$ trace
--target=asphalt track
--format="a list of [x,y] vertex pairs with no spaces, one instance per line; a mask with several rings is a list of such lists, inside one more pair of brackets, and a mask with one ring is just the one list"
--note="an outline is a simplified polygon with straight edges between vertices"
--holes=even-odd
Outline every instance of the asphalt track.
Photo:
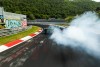
[[[1,53],[0,54],[0,67],[18,67],[22,66],[24,62],[25,62],[27,58],[29,58],[34,50],[35,50],[36,46],[37,46],[41,43],[39,42],[45,38],[45,37],[41,35],[43,34],[41,34],[39,35],[38,35],[35,37],[25,42],[21,43],[21,44],[16,46]],[[45,26],[44,25],[44,27],[45,27]]]
[[[77,49],[72,49],[72,48],[56,44],[56,43],[49,39],[49,36],[47,34],[41,33],[41,34],[31,39],[26,42],[22,43],[22,44],[15,47],[14,48],[4,52],[0,54],[0,67],[100,67],[100,60],[89,55],[83,51],[78,50],[80,49],[75,50]],[[45,28],[47,27],[42,25],[40,25]]]
[[77,49],[73,49],[70,47],[56,44],[56,43],[49,39],[48,35],[41,34],[43,35],[40,35],[46,38],[44,39],[42,44],[41,45],[36,47],[36,48],[33,52],[31,56],[26,60],[22,67],[100,67],[100,59],[96,58],[95,58],[92,56],[81,50],[76,48]]

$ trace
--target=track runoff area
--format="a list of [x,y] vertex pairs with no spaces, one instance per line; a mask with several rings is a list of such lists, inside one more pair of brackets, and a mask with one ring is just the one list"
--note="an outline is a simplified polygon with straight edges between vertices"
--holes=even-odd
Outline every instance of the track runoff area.
[[1,59],[2,57],[6,57],[0,61],[0,65],[1,65],[0,67],[100,67],[100,60],[97,59],[89,55],[84,52],[75,51],[69,47],[67,47],[60,45],[57,44],[53,41],[49,39],[49,35],[47,33],[46,35],[46,30],[44,29],[48,28],[48,25],[37,25],[40,26],[45,30],[43,32],[36,36],[30,39],[29,40],[22,43],[21,44],[21,45],[16,46],[8,51],[5,52],[1,54],[0,55]]

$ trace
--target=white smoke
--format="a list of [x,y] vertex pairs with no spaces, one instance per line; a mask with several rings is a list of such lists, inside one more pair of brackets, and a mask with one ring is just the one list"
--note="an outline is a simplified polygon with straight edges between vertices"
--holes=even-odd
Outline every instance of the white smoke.
[[76,48],[76,47],[80,48],[80,47],[89,54],[95,56],[93,57],[97,57],[100,58],[100,20],[96,13],[94,12],[87,12],[83,14],[79,16],[78,16],[73,20],[71,22],[70,26],[69,26],[65,29],[62,31],[61,30],[57,28],[52,28],[54,29],[53,33],[50,38],[54,40],[56,43],[61,44],[67,46],[71,46],[72,48]]

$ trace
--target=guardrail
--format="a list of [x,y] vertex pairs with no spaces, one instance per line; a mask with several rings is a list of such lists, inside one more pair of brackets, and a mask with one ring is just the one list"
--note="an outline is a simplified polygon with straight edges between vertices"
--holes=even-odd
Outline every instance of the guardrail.
[[45,25],[54,24],[69,24],[66,22],[29,22],[26,24],[31,24],[29,25],[34,24],[41,24]]
[[24,31],[32,27],[33,26],[29,26],[22,28],[22,27],[10,29],[0,29],[0,37],[8,36],[13,34],[17,34],[19,32]]

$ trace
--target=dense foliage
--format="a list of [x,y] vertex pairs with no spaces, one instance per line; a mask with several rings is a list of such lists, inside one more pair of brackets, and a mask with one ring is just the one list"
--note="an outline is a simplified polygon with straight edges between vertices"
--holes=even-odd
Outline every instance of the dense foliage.
[[[74,16],[82,13],[86,11],[95,11],[98,6],[99,8],[100,4],[99,2],[94,2],[91,0],[73,0],[75,1],[69,0],[0,0],[0,6],[3,6],[5,10],[6,11],[10,12],[19,13],[26,14],[29,20],[30,19],[35,19],[39,18],[37,19],[42,18],[42,19],[55,18],[59,18],[57,19],[61,18],[65,18],[69,16]],[[100,13],[99,10],[98,13]]]

